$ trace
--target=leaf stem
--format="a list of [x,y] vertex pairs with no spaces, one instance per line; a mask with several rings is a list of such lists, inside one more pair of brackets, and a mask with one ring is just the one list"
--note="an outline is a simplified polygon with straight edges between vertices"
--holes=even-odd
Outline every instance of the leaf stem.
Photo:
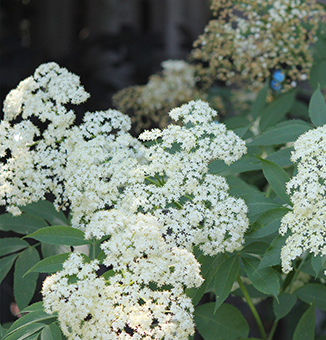
[[272,340],[276,329],[279,321],[277,318],[274,322],[270,332],[267,340]]
[[260,332],[263,340],[267,340],[266,334],[262,322],[258,313],[246,288],[241,279],[239,275],[237,277],[237,281],[244,296],[253,315],[255,319]]
[[305,261],[309,255],[309,252],[306,252],[302,259],[302,260],[299,266],[295,270],[295,274],[294,274],[292,279],[290,283],[286,289],[287,292],[290,293],[292,287],[299,274],[302,267],[305,262]]

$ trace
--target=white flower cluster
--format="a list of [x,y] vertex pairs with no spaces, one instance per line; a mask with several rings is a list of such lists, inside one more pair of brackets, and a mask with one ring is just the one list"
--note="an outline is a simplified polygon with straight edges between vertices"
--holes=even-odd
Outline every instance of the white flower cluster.
[[193,44],[196,48],[192,53],[193,59],[200,60],[204,63],[199,65],[198,73],[202,79],[210,84],[215,78],[224,81],[228,84],[246,82],[253,89],[261,88],[265,80],[269,78],[276,69],[284,72],[286,77],[282,86],[284,90],[294,88],[298,81],[307,79],[313,63],[313,58],[309,49],[311,44],[316,42],[316,31],[320,21],[325,20],[326,13],[323,7],[315,0],[267,0],[259,1],[245,0],[241,1],[221,0],[212,0],[211,8],[216,17],[207,24],[204,34]]
[[77,104],[87,99],[88,95],[81,86],[78,78],[54,63],[39,66],[33,76],[23,82],[7,96],[5,103],[5,119],[0,125],[0,156],[3,164],[0,173],[0,204],[6,205],[12,214],[20,214],[19,206],[41,199],[48,193],[54,194],[56,207],[69,208],[72,213],[72,223],[74,227],[84,230],[86,238],[106,239],[101,246],[105,256],[104,265],[112,269],[112,275],[98,276],[99,262],[84,263],[82,255],[72,254],[61,271],[46,279],[43,290],[45,308],[48,313],[57,312],[62,332],[70,339],[188,339],[194,330],[192,301],[184,294],[185,288],[201,286],[200,266],[191,252],[195,245],[208,255],[240,249],[248,225],[247,208],[243,200],[228,195],[228,185],[223,177],[208,174],[209,163],[218,158],[229,164],[239,159],[246,151],[245,142],[223,125],[212,120],[218,114],[202,101],[192,101],[170,112],[171,119],[183,121],[183,126],[171,125],[163,130],[145,131],[140,138],[151,142],[152,146],[146,147],[129,134],[130,118],[115,110],[86,113],[80,126],[72,126],[75,116],[73,110],[67,111],[65,104]]
[[285,235],[289,229],[291,233],[282,249],[281,254],[282,266],[283,272],[288,273],[293,269],[291,262],[306,251],[312,252],[315,256],[320,254],[322,256],[326,256],[326,151],[326,125],[313,129],[300,136],[294,144],[294,151],[291,158],[292,162],[298,162],[297,169],[297,174],[287,183],[287,190],[293,204],[293,210],[288,213],[283,217],[280,229],[280,234]]
[[[97,260],[85,264],[80,254],[73,253],[63,266],[63,270],[46,279],[43,286],[44,306],[48,313],[58,312],[58,317],[62,331],[70,339],[187,339],[194,333],[194,327],[192,315],[194,309],[190,298],[185,295],[184,287],[199,287],[203,281],[199,273],[199,264],[191,253],[177,248],[169,248],[160,234],[155,217],[140,214],[128,217],[116,211],[102,211],[93,222],[99,224],[105,234],[112,234],[111,238],[102,245],[106,255],[104,264],[113,268],[112,273],[107,279],[95,273],[99,268]],[[76,280],[71,279],[76,276]]]
[[223,159],[228,165],[240,158],[246,151],[245,142],[231,131],[227,131],[226,126],[211,120],[218,114],[203,101],[192,101],[179,108],[172,110],[169,115],[175,120],[183,120],[183,126],[171,125],[161,131],[157,129],[151,131],[147,131],[139,136],[144,140],[152,140],[161,139],[157,143],[146,149],[144,153],[147,163],[136,168],[133,177],[138,179],[135,184],[126,187],[116,205],[117,209],[127,213],[141,211],[153,213],[162,223],[162,233],[170,244],[180,246],[190,250],[197,244],[205,254],[214,255],[220,252],[233,251],[242,245],[244,233],[248,227],[247,208],[243,200],[230,197],[228,193],[228,185],[223,177],[208,174],[208,164],[215,159]]

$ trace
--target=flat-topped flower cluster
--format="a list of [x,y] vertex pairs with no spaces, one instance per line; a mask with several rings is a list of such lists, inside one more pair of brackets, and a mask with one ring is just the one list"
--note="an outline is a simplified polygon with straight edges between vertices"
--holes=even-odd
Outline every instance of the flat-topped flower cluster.
[[316,41],[316,31],[321,20],[325,20],[326,14],[322,6],[314,0],[268,0],[258,1],[246,0],[242,1],[222,0],[213,0],[211,6],[215,18],[208,23],[204,32],[194,44],[195,48],[192,53],[192,59],[199,62],[197,70],[197,74],[209,87],[215,79],[225,81],[227,85],[245,83],[249,88],[256,89],[262,87],[265,80],[269,78],[275,70],[283,71],[287,78],[282,85],[284,91],[296,87],[297,82],[308,79],[313,60],[312,55],[309,49],[311,44]]
[[192,101],[169,112],[172,120],[181,121],[183,125],[170,125],[164,130],[145,131],[140,137],[144,144],[129,134],[130,118],[115,110],[86,113],[81,124],[74,127],[75,113],[66,108],[66,104],[79,104],[87,99],[88,95],[79,82],[79,78],[54,63],[39,66],[33,76],[24,81],[6,97],[5,116],[0,126],[1,134],[0,138],[2,165],[0,172],[1,205],[7,205],[8,211],[16,215],[20,213],[19,207],[43,198],[48,192],[54,196],[57,209],[71,209],[73,227],[83,230],[86,238],[106,239],[101,246],[105,255],[103,264],[112,270],[110,275],[98,276],[99,264],[97,260],[87,263],[80,254],[73,253],[64,264],[64,269],[46,279],[43,289],[44,303],[49,313],[58,312],[62,332],[70,339],[176,339],[188,339],[194,329],[192,318],[193,308],[191,301],[185,294],[185,288],[199,287],[202,282],[199,265],[192,252],[195,245],[207,256],[239,249],[244,241],[244,234],[248,227],[247,208],[243,200],[229,195],[227,182],[222,176],[208,174],[208,166],[211,161],[221,158],[227,165],[239,159],[246,151],[245,142],[223,125],[212,119],[218,114],[202,101]]
[[283,217],[280,230],[280,234],[284,235],[289,231],[291,233],[281,251],[282,269],[286,274],[292,270],[292,261],[306,251],[317,255],[326,256],[326,250],[325,242],[326,238],[326,151],[326,124],[315,129],[311,130],[300,136],[294,145],[294,151],[291,158],[292,162],[297,162],[297,173],[287,184],[287,190],[293,204],[293,210],[289,212]]

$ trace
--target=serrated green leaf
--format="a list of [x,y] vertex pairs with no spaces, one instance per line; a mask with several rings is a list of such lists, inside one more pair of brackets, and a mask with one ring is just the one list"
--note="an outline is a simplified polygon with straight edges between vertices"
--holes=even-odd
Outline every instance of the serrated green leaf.
[[259,91],[253,104],[253,106],[250,114],[254,120],[261,114],[264,107],[266,103],[266,100],[269,89],[269,85],[268,82],[267,82],[260,91]]
[[18,256],[18,254],[13,254],[0,259],[0,284],[6,276],[7,274],[10,270],[14,262]]
[[18,216],[14,216],[9,213],[0,215],[0,230],[7,231],[13,231],[19,234],[26,235],[32,233],[41,228],[49,226],[48,225],[45,220],[44,220],[39,217],[32,215],[24,213]]
[[62,265],[68,258],[70,254],[69,253],[65,253],[63,254],[56,255],[49,257],[48,257],[38,262],[27,271],[24,275],[24,276],[29,274],[30,273],[54,273],[58,271],[62,270]]
[[62,211],[57,211],[52,203],[46,200],[41,200],[39,201],[19,208],[22,210],[30,214],[36,215],[45,220],[51,225],[58,225],[69,226],[69,223],[66,217]]
[[14,295],[19,309],[25,308],[31,300],[34,294],[36,286],[38,275],[37,273],[31,273],[23,277],[26,271],[36,264],[40,259],[39,255],[37,251],[34,247],[30,247],[20,253],[15,264],[14,275]]
[[277,296],[280,288],[279,278],[276,271],[271,268],[259,268],[260,260],[254,257],[244,257],[242,258],[246,274],[251,281],[254,287],[258,290],[266,294],[270,295]]
[[312,256],[311,259],[311,263],[312,267],[316,274],[315,278],[316,277],[317,278],[320,273],[321,273],[322,269],[326,270],[325,266],[326,262],[326,256],[322,256],[318,255],[316,256]]
[[58,325],[54,324],[50,324],[50,325],[45,326],[41,334],[41,340],[58,340],[62,339],[62,333]]
[[281,167],[274,163],[270,161],[263,159],[259,157],[259,158],[262,163],[262,167],[264,175],[268,182],[271,186],[275,193],[286,203],[292,206],[292,203],[289,197],[286,192],[286,184],[290,179],[288,175]]
[[261,269],[264,268],[273,266],[278,265],[282,262],[280,257],[281,253],[281,249],[285,243],[288,236],[289,235],[281,236],[283,235],[278,235],[272,242],[270,246],[267,250],[259,266]]
[[326,60],[320,60],[314,64],[310,72],[310,76],[309,81],[313,89],[316,89],[318,86],[319,84],[322,89],[326,87],[326,76],[325,78],[326,70]]
[[256,194],[243,195],[242,197],[245,201],[248,207],[248,216],[251,224],[255,222],[258,218],[260,216],[267,211],[277,208],[281,207],[282,206],[269,198],[260,193],[254,193]]
[[314,340],[315,338],[315,323],[316,319],[315,314],[315,306],[313,302],[312,304],[304,313],[301,317],[296,328],[294,332],[293,339],[294,340]]
[[84,233],[80,230],[67,226],[52,226],[45,228],[41,229],[27,236],[42,242],[55,245],[65,245],[74,246],[87,244],[91,244],[91,241],[84,239]]
[[195,322],[198,330],[205,340],[223,340],[227,339],[230,340],[237,339],[240,337],[247,337],[249,333],[249,327],[245,319],[239,310],[235,307],[229,304],[224,304],[219,307],[214,315],[214,303],[208,303],[196,307],[194,315],[195,315]]
[[6,336],[9,336],[20,330],[24,329],[27,326],[36,323],[48,324],[57,320],[57,316],[55,315],[50,315],[44,312],[45,311],[40,311],[38,310],[24,315],[13,323],[8,330]]
[[224,261],[219,267],[216,273],[215,287],[214,287],[216,299],[214,314],[228,296],[230,292],[238,274],[239,270],[239,260],[238,256],[232,256]]
[[322,125],[326,124],[326,105],[325,100],[321,92],[319,87],[318,87],[313,94],[310,101],[309,106],[309,115],[312,122],[316,127],[322,126]]
[[252,146],[255,145],[277,145],[295,141],[298,137],[307,131],[313,128],[310,124],[298,119],[282,122],[272,127],[261,134],[251,141],[248,145]]
[[262,226],[260,229],[256,230],[250,234],[250,237],[255,238],[262,238],[273,234],[278,231],[280,226],[281,220],[285,214],[289,211],[289,209],[281,207],[282,208],[271,209],[273,210],[268,211],[259,217],[256,222],[257,224]]
[[216,273],[218,269],[224,258],[223,254],[222,254],[211,257],[212,256],[208,256],[200,255],[197,260],[201,265],[201,275],[205,280],[203,284],[198,288],[194,288],[186,289],[187,295],[192,298],[194,306],[198,304],[200,300],[205,293],[207,288],[215,277],[216,277]]
[[307,303],[311,303],[314,301],[317,308],[326,311],[326,286],[321,284],[313,283],[309,283],[304,286],[297,289],[294,293],[299,299]]
[[272,126],[280,122],[291,109],[294,102],[296,91],[292,90],[279,96],[279,97],[267,105],[262,109],[261,116],[260,124],[259,124],[261,131],[263,131]]
[[26,340],[32,335],[39,332],[41,330],[47,325],[43,323],[34,323],[28,325],[22,329],[20,329],[14,332],[9,335],[9,332],[3,340]]
[[283,293],[278,296],[278,302],[275,298],[273,301],[273,308],[275,316],[277,320],[281,319],[284,317],[291,311],[295,304],[297,300],[296,296],[293,294]]
[[0,257],[1,257],[8,254],[13,253],[26,248],[29,247],[29,243],[25,241],[18,238],[2,238],[4,239],[0,239]]

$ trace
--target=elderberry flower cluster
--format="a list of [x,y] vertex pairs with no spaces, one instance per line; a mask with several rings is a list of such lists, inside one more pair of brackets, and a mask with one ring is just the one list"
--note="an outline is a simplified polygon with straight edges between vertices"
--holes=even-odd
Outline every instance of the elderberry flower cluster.
[[184,288],[197,287],[201,285],[202,279],[199,273],[199,265],[193,255],[185,250],[168,247],[161,235],[157,226],[158,222],[154,217],[141,214],[134,216],[127,216],[113,210],[99,212],[93,221],[104,234],[113,236],[101,246],[106,255],[103,263],[112,268],[108,275],[99,276],[96,272],[99,268],[97,259],[87,264],[79,253],[73,253],[63,265],[63,270],[47,278],[43,285],[43,292],[45,310],[49,313],[57,312],[61,328],[65,336],[70,339],[187,339],[194,333],[193,314],[194,309],[191,300],[184,292]]
[[234,133],[227,130],[224,124],[218,123],[212,119],[218,114],[203,101],[192,101],[178,108],[173,109],[170,113],[170,117],[176,121],[183,120],[183,126],[170,125],[162,131],[157,129],[146,131],[140,135],[140,139],[147,141],[157,141],[143,152],[146,163],[137,167],[130,175],[137,179],[133,185],[126,186],[115,206],[119,210],[126,213],[142,211],[154,214],[162,223],[161,231],[168,243],[191,250],[195,244],[206,254],[212,255],[226,251],[233,251],[240,248],[243,241],[244,233],[248,227],[247,208],[243,200],[232,197],[228,194],[228,185],[223,177],[208,174],[208,164],[215,159],[222,159],[227,165],[239,159],[246,151],[245,142]]
[[316,255],[326,256],[326,162],[326,125],[313,129],[300,136],[294,144],[294,151],[291,158],[292,162],[298,162],[297,167],[297,173],[287,184],[287,191],[293,204],[293,210],[289,212],[283,217],[279,231],[283,235],[290,231],[290,236],[288,236],[286,242],[281,251],[282,268],[284,273],[288,273],[293,269],[291,262],[306,251],[308,251]]
[[286,78],[282,86],[284,91],[296,87],[298,81],[307,80],[313,61],[309,48],[316,40],[315,33],[321,20],[325,20],[326,14],[322,6],[314,0],[266,0],[260,1],[245,0],[241,1],[221,0],[213,0],[211,6],[215,18],[208,23],[204,32],[195,43],[191,58],[199,62],[197,71],[202,81],[209,86],[214,79],[225,81],[227,85],[245,83],[252,89],[260,88],[276,69],[285,73]]
[[152,75],[146,85],[128,87],[120,91],[114,95],[113,100],[114,104],[120,111],[125,112],[132,110],[134,114],[132,118],[137,125],[137,132],[150,127],[153,124],[157,126],[164,127],[168,124],[168,111],[174,107],[180,105],[198,97],[203,97],[196,86],[196,79],[194,66],[182,60],[168,60],[161,63],[163,70],[159,73]]

